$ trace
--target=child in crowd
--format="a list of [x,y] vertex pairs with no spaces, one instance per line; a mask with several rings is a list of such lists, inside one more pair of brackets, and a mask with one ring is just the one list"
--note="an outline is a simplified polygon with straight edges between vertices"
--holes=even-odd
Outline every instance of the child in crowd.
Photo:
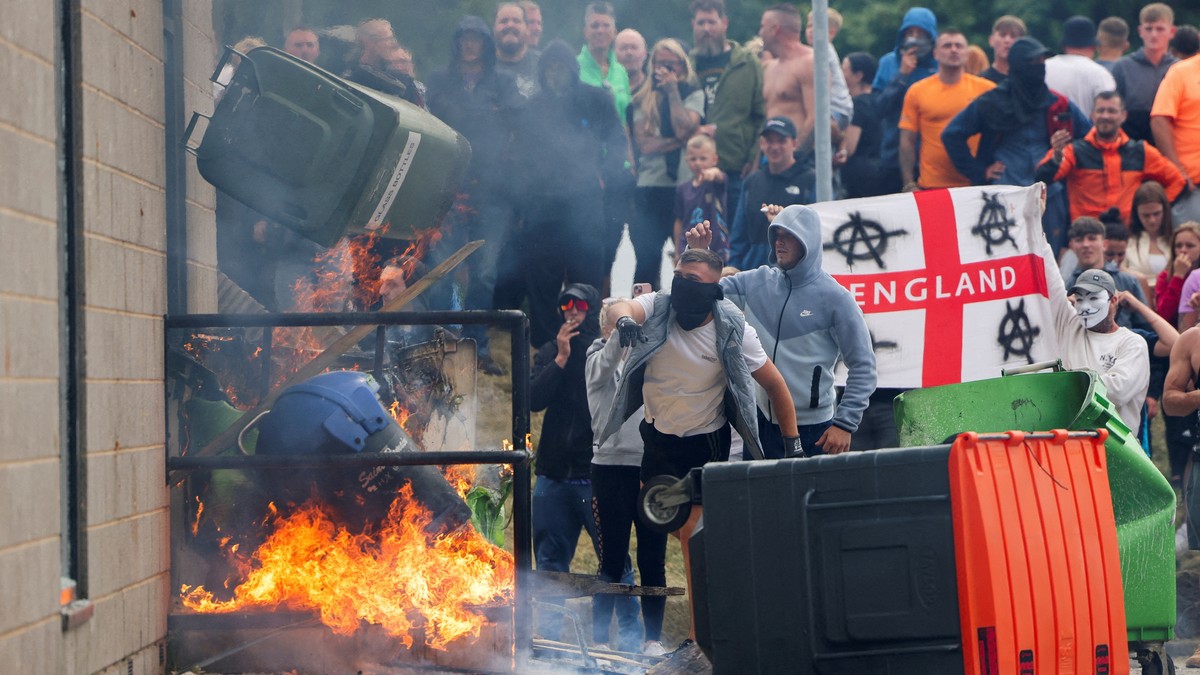
[[726,213],[726,178],[724,172],[717,168],[719,159],[714,139],[708,135],[698,134],[689,139],[685,151],[685,160],[693,175],[692,181],[685,181],[676,188],[674,233],[676,264],[680,255],[687,247],[685,232],[705,220],[712,224],[713,238],[710,248],[726,263],[729,259],[729,234]]

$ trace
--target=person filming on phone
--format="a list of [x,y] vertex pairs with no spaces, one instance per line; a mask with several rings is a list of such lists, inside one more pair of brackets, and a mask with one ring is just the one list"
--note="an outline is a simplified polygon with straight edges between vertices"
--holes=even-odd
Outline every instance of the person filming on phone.
[[[1009,76],[994,89],[979,96],[952,120],[942,133],[943,145],[955,168],[975,185],[993,184],[1026,186],[1035,183],[1037,165],[1051,148],[1055,138],[1062,140],[1083,138],[1092,128],[1091,122],[1084,113],[1064,96],[1049,89],[1045,83],[1045,59],[1053,53],[1035,39],[1027,36],[1015,41],[1008,54]],[[1069,219],[1065,190],[1061,182],[1048,185],[1046,209],[1042,224],[1056,257],[1066,245]],[[979,133],[978,150],[973,154],[967,140]]]

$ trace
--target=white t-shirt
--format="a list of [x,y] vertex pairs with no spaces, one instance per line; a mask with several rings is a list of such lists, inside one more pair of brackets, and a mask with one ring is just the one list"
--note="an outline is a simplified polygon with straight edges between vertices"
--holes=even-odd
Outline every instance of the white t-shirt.
[[[676,324],[670,325],[665,343],[646,365],[643,392],[646,419],[660,432],[681,437],[709,433],[722,427],[726,421],[723,402],[727,379],[717,350],[715,320],[688,332]],[[746,364],[751,374],[766,364],[767,357],[755,330],[747,323],[744,331],[742,345]],[[648,319],[654,312],[654,300],[661,292],[639,296],[632,301],[642,307]]]
[[1060,54],[1045,61],[1045,82],[1049,88],[1065,96],[1081,110],[1085,116],[1090,117],[1093,109],[1095,96],[1102,92],[1116,90],[1116,83],[1114,77],[1108,70],[1091,59],[1080,55]]
[[1068,300],[1064,283],[1051,262],[1049,245],[1043,244],[1050,299],[1060,351],[1065,367],[1072,370],[1089,369],[1096,373],[1107,389],[1106,397],[1116,406],[1119,415],[1128,427],[1136,432],[1139,427],[1141,410],[1148,389],[1149,375],[1148,347],[1144,338],[1121,326],[1115,332],[1104,334],[1087,330]]

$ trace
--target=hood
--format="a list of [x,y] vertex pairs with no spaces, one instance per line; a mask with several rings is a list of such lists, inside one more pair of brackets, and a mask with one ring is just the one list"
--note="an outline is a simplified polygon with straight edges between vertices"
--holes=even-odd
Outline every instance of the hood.
[[454,33],[451,60],[453,64],[457,65],[460,53],[459,48],[460,41],[463,35],[468,32],[473,32],[482,36],[484,40],[482,58],[485,71],[489,72],[493,70],[496,62],[495,45],[491,30],[484,20],[478,16],[468,15],[461,19]]
[[[599,336],[599,316],[601,305],[600,293],[596,288],[587,284],[573,283],[567,285],[559,295],[559,308],[566,299],[573,298],[588,301],[589,309],[586,317],[580,326],[580,335],[573,342],[585,339],[588,343]],[[560,308],[558,312],[561,320],[563,317]],[[584,349],[582,347],[578,350],[583,353]]]
[[[895,50],[898,58],[901,45],[903,44],[905,31],[909,28],[914,26],[922,28],[929,33],[931,41],[935,43],[938,37],[936,17],[932,11],[923,7],[914,7],[907,11],[897,32],[896,45]],[[927,60],[932,61],[932,53],[923,59],[922,63]]]
[[787,207],[773,220],[768,229],[768,239],[771,249],[769,261],[772,265],[777,264],[774,248],[775,239],[780,229],[785,229],[800,240],[804,247],[804,252],[801,259],[794,268],[784,271],[794,285],[807,283],[822,273],[821,260],[822,243],[820,218],[813,209],[802,205],[793,205]]
[[579,79],[580,66],[575,51],[564,41],[560,39],[554,39],[542,51],[538,63],[538,80],[543,91],[547,90],[545,79],[545,71],[552,62],[567,66],[573,74],[573,81],[577,83]]

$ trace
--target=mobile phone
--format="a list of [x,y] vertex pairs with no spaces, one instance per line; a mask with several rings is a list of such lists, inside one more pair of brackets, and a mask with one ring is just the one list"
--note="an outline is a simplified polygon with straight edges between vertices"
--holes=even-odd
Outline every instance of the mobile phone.
[[651,284],[647,283],[634,283],[632,289],[632,297],[636,298],[641,295],[652,293],[653,291]]
[[1051,136],[1058,130],[1065,130],[1072,135],[1074,134],[1073,129],[1073,121],[1070,111],[1064,111],[1055,115],[1050,122],[1048,131]]

